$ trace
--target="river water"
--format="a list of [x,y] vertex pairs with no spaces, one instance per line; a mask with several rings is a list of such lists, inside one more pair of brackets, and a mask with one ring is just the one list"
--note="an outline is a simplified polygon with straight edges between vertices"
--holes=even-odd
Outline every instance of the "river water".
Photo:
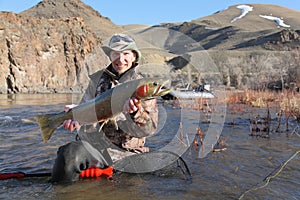
[[[267,110],[244,106],[238,110],[232,110],[233,106],[228,106],[223,116],[225,121],[222,125],[222,131],[219,137],[220,142],[214,146],[221,151],[211,152],[202,157],[200,153],[204,147],[192,145],[184,150],[182,157],[186,163],[192,175],[191,179],[181,171],[183,167],[178,167],[176,163],[156,172],[135,174],[129,173],[117,173],[111,181],[104,178],[92,179],[84,179],[72,184],[54,185],[48,182],[51,177],[0,180],[0,199],[240,199],[300,199],[300,153],[296,154],[300,149],[299,124],[291,118],[289,132],[271,132],[269,138],[250,136],[249,120],[258,114],[265,115]],[[61,128],[56,131],[54,136],[47,143],[43,143],[38,125],[32,119],[38,114],[61,111],[65,104],[77,103],[82,94],[24,94],[22,95],[0,95],[0,173],[17,172],[36,174],[50,172],[59,146],[75,139],[75,135],[69,133]],[[164,104],[160,101],[161,117],[165,121],[158,134],[148,139],[147,145],[154,151],[169,143],[174,137],[182,119],[180,108],[171,103]],[[206,122],[209,114],[192,111],[185,113],[184,119],[189,121],[187,129],[183,127],[183,132],[200,121],[199,125],[203,131],[207,130],[211,123]],[[271,113],[273,126],[276,126],[276,112]],[[272,177],[271,181],[264,180],[268,177]]]

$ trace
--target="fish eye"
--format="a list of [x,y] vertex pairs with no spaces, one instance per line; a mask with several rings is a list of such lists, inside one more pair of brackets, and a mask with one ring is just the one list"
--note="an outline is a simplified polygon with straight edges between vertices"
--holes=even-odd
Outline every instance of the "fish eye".
[[155,86],[158,86],[158,83],[157,82],[153,82],[154,87]]

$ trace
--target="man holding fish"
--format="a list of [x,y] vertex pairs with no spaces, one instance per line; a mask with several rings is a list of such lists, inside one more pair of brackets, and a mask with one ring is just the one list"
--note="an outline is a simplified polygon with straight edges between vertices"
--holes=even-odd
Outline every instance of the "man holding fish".
[[[137,73],[138,62],[141,58],[141,54],[137,47],[133,38],[124,34],[117,34],[112,36],[108,46],[102,47],[105,53],[109,58],[111,63],[108,67],[91,75],[89,85],[85,92],[79,105],[75,107],[67,106],[65,111],[54,116],[50,115],[37,117],[43,133],[43,138],[45,142],[49,139],[56,128],[62,124],[65,129],[72,131],[77,128],[78,133],[77,140],[64,145],[59,148],[52,173],[52,182],[66,182],[78,180],[79,175],[82,171],[92,167],[97,167],[104,168],[118,160],[131,155],[148,152],[150,150],[145,146],[145,137],[155,133],[158,121],[158,113],[157,102],[155,98],[164,95],[170,91],[163,87],[164,82],[160,79],[142,79],[141,75]],[[94,113],[90,112],[94,109]],[[91,116],[95,116],[93,120]]]

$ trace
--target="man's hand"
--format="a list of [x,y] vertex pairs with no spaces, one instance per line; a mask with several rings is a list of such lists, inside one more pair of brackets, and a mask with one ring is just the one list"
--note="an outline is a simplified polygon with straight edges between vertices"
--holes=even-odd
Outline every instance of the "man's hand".
[[79,130],[80,126],[81,127],[77,121],[72,121],[70,118],[69,120],[65,120],[63,123],[63,126],[65,129],[70,131],[73,132],[75,128],[76,129]]
[[124,105],[123,110],[126,113],[133,113],[137,111],[140,107],[140,101],[138,99],[134,98],[131,98],[127,100]]
[[[75,128],[76,129],[79,130],[80,126],[78,122],[76,121],[74,121],[70,119],[69,120],[65,120],[63,123],[63,126],[65,129],[70,131],[73,132]],[[71,109],[77,106],[76,104],[73,104],[69,105],[65,105],[64,110],[66,112],[67,112]]]

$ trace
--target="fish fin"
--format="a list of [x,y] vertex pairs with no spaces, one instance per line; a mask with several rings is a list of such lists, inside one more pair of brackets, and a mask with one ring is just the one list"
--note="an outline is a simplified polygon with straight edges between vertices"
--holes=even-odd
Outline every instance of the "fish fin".
[[109,120],[108,118],[107,120],[105,120],[100,126],[99,131],[100,133],[103,127]]
[[101,131],[104,125],[108,123],[108,121],[112,121],[113,125],[114,125],[116,130],[118,130],[118,127],[117,122],[115,118],[108,118],[108,119],[104,121],[101,125],[99,129],[99,133]]
[[49,125],[49,121],[51,117],[55,115],[56,114],[48,114],[44,115],[36,116],[35,118],[38,123],[40,127],[42,132],[42,137],[45,144],[51,137],[53,133],[56,129],[58,127],[52,127]]
[[116,130],[118,130],[119,129],[116,118],[112,118],[111,121],[113,122],[113,126],[114,125]]

